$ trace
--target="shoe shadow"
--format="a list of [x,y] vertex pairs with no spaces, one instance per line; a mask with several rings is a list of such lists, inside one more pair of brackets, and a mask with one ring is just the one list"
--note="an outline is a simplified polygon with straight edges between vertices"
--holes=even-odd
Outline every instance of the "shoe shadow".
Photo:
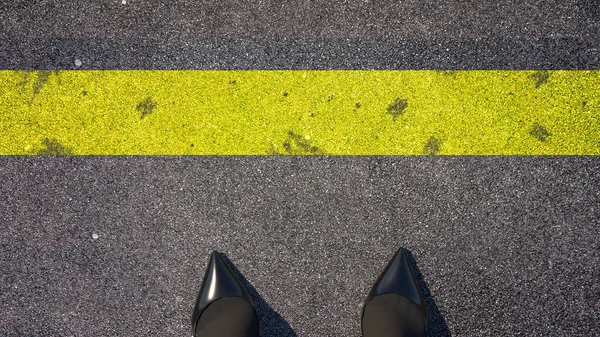
[[414,257],[411,252],[407,250],[407,256],[412,267],[424,297],[429,315],[429,320],[427,336],[432,337],[451,337],[451,333],[444,318],[440,312],[438,307],[417,265]]
[[226,254],[222,253],[223,258],[229,265],[233,271],[248,291],[253,301],[259,317],[260,337],[298,337],[292,329],[288,323],[277,313],[270,306],[240,272],[231,261]]

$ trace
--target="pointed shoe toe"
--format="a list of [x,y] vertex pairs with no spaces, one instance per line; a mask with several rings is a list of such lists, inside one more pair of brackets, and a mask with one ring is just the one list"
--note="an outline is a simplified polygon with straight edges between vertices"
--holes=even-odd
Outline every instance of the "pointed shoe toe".
[[364,303],[362,314],[362,328],[364,337],[379,336],[425,336],[428,322],[428,314],[426,304],[408,257],[408,252],[404,248],[400,248],[382,272],[369,293]]
[[[191,319],[194,336],[215,335],[215,331],[220,335],[224,331],[228,331],[245,329],[247,334],[258,336],[258,318],[254,304],[249,293],[230,267],[221,254],[215,251],[211,255],[209,263],[203,280],[202,287],[198,295]],[[223,335],[238,335],[234,332],[228,332]]]

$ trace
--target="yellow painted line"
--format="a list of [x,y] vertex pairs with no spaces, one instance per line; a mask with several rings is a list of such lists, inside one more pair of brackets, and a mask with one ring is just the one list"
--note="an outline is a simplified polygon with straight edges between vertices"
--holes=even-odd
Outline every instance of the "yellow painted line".
[[600,71],[163,71],[0,71],[0,155],[214,155],[498,155],[600,155]]

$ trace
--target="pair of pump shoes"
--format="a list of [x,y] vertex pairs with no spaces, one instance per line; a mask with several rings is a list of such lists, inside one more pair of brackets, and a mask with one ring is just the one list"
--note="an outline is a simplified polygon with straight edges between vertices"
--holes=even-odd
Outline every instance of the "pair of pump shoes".
[[[392,337],[425,336],[428,322],[428,315],[426,305],[421,291],[407,256],[408,252],[404,248],[400,248],[385,268],[373,286],[365,301],[362,312],[362,329],[363,337]],[[215,251],[211,256],[208,268],[205,274],[202,287],[198,296],[191,320],[193,331],[195,337],[231,336],[259,337],[259,321],[257,313],[249,293],[219,253]]]

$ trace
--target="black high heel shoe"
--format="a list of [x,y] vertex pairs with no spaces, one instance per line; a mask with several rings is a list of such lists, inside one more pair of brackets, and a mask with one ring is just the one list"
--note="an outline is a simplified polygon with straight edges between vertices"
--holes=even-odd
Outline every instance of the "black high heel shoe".
[[252,300],[247,290],[218,252],[214,251],[211,256],[197,300],[193,311],[191,320],[194,336],[199,337],[221,336],[226,337],[258,337],[259,331],[258,316]]
[[362,314],[362,329],[363,337],[401,337],[426,336],[428,321],[427,308],[421,291],[407,256],[408,252],[404,248],[400,248],[378,278],[365,301]]

